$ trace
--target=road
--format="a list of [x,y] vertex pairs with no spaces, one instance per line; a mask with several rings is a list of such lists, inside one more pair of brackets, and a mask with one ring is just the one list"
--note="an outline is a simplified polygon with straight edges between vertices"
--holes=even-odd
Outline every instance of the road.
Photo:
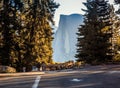
[[118,67],[117,69],[111,68],[107,68],[107,69],[104,67],[93,67],[89,68],[81,69],[68,71],[56,72],[47,72],[46,74],[42,75],[38,75],[24,76],[8,77],[6,77],[0,78],[0,88],[120,88],[120,72]]

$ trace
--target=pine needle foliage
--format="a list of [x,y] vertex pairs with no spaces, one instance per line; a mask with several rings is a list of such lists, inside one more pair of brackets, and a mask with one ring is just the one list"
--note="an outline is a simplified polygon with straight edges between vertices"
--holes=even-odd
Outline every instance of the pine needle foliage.
[[0,0],[0,63],[3,65],[12,66],[18,69],[16,70],[18,71],[22,71],[22,68],[25,67],[27,68],[27,71],[31,70],[32,66],[42,62],[51,63],[52,61],[52,52],[53,54],[52,45],[52,29],[51,24],[54,25],[54,23],[53,19],[55,11],[59,6],[60,5],[53,1],[55,0]]
[[[99,6],[98,2],[99,3],[102,3],[95,0],[91,0],[93,1],[87,0],[87,2],[86,3],[82,3],[86,6],[87,10],[83,10],[86,12],[84,22],[84,24],[79,27],[77,35],[78,35],[77,50],[77,54],[74,56],[79,59],[76,60],[79,61],[84,61],[85,63],[94,64],[98,64],[106,62],[111,60],[112,56],[111,48],[110,48],[112,45],[110,41],[110,39],[112,36],[109,20],[109,18],[107,19],[106,17],[104,20],[104,16],[109,15],[109,12],[105,14],[103,14],[105,10],[98,10],[102,8],[98,8]],[[104,2],[104,3],[108,4],[105,2]]]

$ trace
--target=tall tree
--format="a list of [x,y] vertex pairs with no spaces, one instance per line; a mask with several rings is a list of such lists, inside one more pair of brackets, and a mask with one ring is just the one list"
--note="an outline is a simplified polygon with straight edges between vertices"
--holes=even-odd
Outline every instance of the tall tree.
[[20,25],[17,20],[17,18],[16,14],[22,7],[22,2],[21,4],[20,0],[1,0],[0,3],[1,7],[0,5],[0,30],[1,36],[0,34],[1,39],[2,43],[1,41],[0,52],[1,50],[0,55],[0,57],[2,65],[5,65],[12,66],[14,62],[13,63],[14,59],[14,57],[13,59],[11,54],[13,49],[14,49],[13,47],[14,43],[13,39],[16,31],[19,29]]
[[26,30],[25,31],[26,35],[25,36],[25,40],[24,44],[26,48],[26,53],[24,55],[25,60],[26,58],[25,65],[26,63],[28,67],[29,67],[34,64],[38,63],[43,62],[43,61],[48,63],[48,62],[52,60],[52,48],[51,44],[52,40],[52,29],[50,23],[54,24],[53,18],[56,7],[57,9],[59,5],[57,4],[52,0],[36,0],[30,1],[32,0],[27,0],[23,3],[25,3],[25,24],[24,22]]
[[13,66],[17,68],[18,71],[22,71],[22,67],[26,66],[28,69],[31,68],[32,65],[34,65],[39,62],[39,63],[43,61],[48,63],[52,61],[52,48],[51,44],[52,40],[52,31],[51,24],[55,24],[54,23],[53,19],[56,8],[58,8],[59,4],[55,3],[54,0],[0,0],[0,43],[0,63],[3,65]]
[[[116,4],[120,5],[120,1],[120,0],[114,0]],[[115,12],[118,14],[120,14],[120,7],[119,5],[118,11]]]
[[[111,59],[110,48],[108,48],[112,45],[109,42],[109,40],[112,34],[108,32],[104,32],[107,31],[111,28],[105,24],[107,23],[104,23],[104,20],[100,20],[101,16],[103,16],[102,18],[107,15],[99,12],[98,12],[101,7],[103,6],[99,6],[98,1],[96,0],[91,0],[93,1],[87,0],[87,2],[83,4],[86,6],[87,10],[82,9],[86,12],[84,21],[84,25],[81,25],[79,29],[77,34],[78,36],[77,51],[76,58],[78,58],[77,62],[78,61],[85,61],[86,63],[95,64],[99,63],[103,63],[103,62],[108,60]],[[101,10],[99,11],[103,11],[105,10]],[[108,22],[109,24],[109,21]]]
[[[120,51],[119,53],[120,49],[120,31],[119,33],[120,29],[120,25],[119,27],[120,21],[119,15],[116,15],[116,13],[119,14],[120,13],[120,9],[119,7],[118,12],[117,10],[115,14],[113,9],[113,13],[112,18],[113,26],[112,24],[113,33],[112,42],[114,53],[113,62],[117,63],[115,62],[119,63],[120,61]],[[120,1],[119,0],[115,0],[116,4],[120,4]]]

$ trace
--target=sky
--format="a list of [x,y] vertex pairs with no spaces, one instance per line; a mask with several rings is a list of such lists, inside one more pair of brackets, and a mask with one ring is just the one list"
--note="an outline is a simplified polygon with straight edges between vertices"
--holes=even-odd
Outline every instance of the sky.
[[[55,24],[57,26],[58,26],[60,14],[69,15],[75,13],[79,14],[83,14],[85,13],[81,10],[82,8],[85,9],[85,7],[82,3],[82,2],[86,2],[86,0],[53,0],[56,2],[60,4],[59,8],[56,10],[54,18]],[[114,0],[108,0],[111,2],[109,3],[113,3]]]

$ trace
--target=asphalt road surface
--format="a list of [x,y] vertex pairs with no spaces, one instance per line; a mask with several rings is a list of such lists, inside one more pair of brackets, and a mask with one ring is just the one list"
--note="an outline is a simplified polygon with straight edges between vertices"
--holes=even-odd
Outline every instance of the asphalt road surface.
[[120,72],[119,67],[104,67],[99,66],[97,67],[93,67],[81,69],[68,71],[56,72],[47,72],[46,74],[42,75],[23,76],[11,77],[6,77],[0,78],[0,88],[120,88]]

